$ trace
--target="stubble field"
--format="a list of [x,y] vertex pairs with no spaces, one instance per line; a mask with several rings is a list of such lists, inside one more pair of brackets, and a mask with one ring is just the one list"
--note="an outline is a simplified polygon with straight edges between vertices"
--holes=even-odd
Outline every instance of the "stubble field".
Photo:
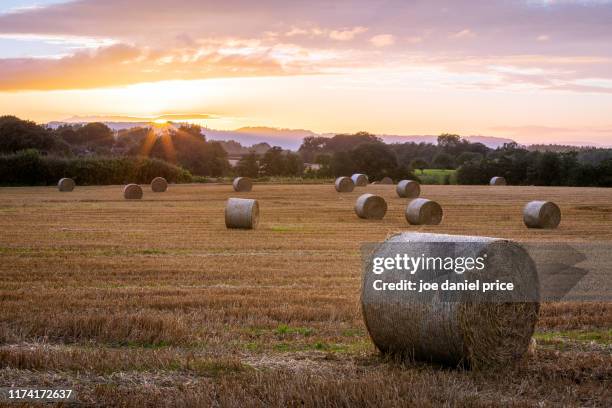
[[[363,325],[359,304],[361,272],[360,244],[380,241],[395,231],[415,231],[483,235],[533,241],[612,241],[612,189],[466,186],[422,186],[422,196],[439,201],[446,214],[440,226],[414,227],[407,224],[403,214],[407,200],[396,197],[394,186],[372,185],[348,194],[337,194],[331,185],[255,185],[252,193],[234,193],[229,185],[171,185],[167,193],[153,194],[146,185],[144,200],[123,201],[121,186],[79,187],[72,193],[60,193],[53,187],[0,188],[0,386],[75,388],[79,401],[90,404],[133,406],[432,406],[444,405],[477,406],[513,405],[518,406],[612,406],[612,303],[560,303],[543,305],[536,335],[536,353],[517,366],[491,372],[474,372],[384,359],[376,352]],[[226,230],[223,217],[225,200],[231,196],[255,198],[260,201],[260,226],[254,231]],[[548,199],[559,203],[564,217],[558,230],[527,230],[522,223],[521,207],[531,199]],[[390,209],[383,221],[358,220],[352,209],[356,198],[364,192],[374,192],[386,198]]]

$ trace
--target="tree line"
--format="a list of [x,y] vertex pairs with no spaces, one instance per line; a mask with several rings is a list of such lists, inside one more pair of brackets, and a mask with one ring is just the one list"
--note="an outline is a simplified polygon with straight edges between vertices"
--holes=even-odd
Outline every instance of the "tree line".
[[[57,175],[75,177],[84,172],[88,172],[88,176],[80,175],[90,184],[120,183],[125,178],[135,177],[146,178],[148,169],[153,168],[173,181],[189,181],[194,176],[247,176],[252,178],[281,176],[292,177],[331,178],[358,172],[368,174],[372,182],[387,177],[397,180],[409,178],[418,180],[418,170],[434,168],[456,170],[456,181],[461,184],[486,184],[492,176],[504,176],[510,184],[576,186],[612,186],[612,149],[583,148],[572,150],[566,146],[557,149],[553,146],[544,146],[540,149],[526,148],[513,143],[493,150],[482,143],[472,143],[453,134],[441,134],[436,144],[407,142],[387,144],[381,138],[369,133],[341,134],[330,137],[305,137],[297,153],[262,144],[257,145],[247,153],[234,142],[208,141],[200,126],[185,124],[171,124],[161,127],[139,127],[115,132],[102,123],[91,123],[83,125],[65,125],[52,129],[11,116],[1,116],[0,121],[0,184],[46,184],[54,182]],[[235,167],[230,166],[226,148],[239,149],[243,154]],[[153,165],[146,160],[154,160]]]

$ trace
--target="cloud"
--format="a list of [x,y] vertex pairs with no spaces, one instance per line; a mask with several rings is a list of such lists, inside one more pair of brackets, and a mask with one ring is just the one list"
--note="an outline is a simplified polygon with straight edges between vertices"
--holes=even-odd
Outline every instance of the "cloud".
[[360,27],[355,27],[351,29],[341,30],[332,30],[329,34],[329,38],[340,41],[349,41],[355,38],[357,35],[367,31],[367,28],[359,26]]
[[395,43],[395,38],[393,35],[389,34],[382,34],[371,37],[369,41],[372,44],[376,47],[384,47],[389,46]]
[[186,80],[219,77],[285,75],[289,72],[276,61],[265,54],[243,55],[234,54],[224,55],[218,52],[182,52],[166,53],[149,49],[141,49],[128,45],[120,44],[100,49],[94,52],[82,51],[70,56],[57,59],[8,59],[0,60],[0,91],[36,90],[81,89],[126,85],[136,83],[169,80]]
[[462,30],[457,32],[450,35],[449,38],[455,39],[472,38],[473,38],[477,35],[474,33],[469,29],[464,29]]
[[[544,89],[560,89],[578,92],[609,92],[609,88],[593,83],[580,82],[594,78],[611,79],[612,3],[596,1],[537,2],[533,1],[496,2],[485,0],[442,0],[438,2],[391,0],[318,0],[291,2],[279,0],[226,0],[221,3],[213,0],[131,0],[80,0],[0,14],[0,36],[69,39],[71,55],[52,60],[38,58],[26,59],[0,59],[0,89],[57,89],[61,87],[106,86],[162,79],[208,78],[241,75],[284,75],[307,72],[325,72],[339,68],[373,68],[383,63],[410,68],[416,63],[455,73],[460,84],[462,75],[487,77],[481,82],[469,80],[467,86],[497,87],[534,85]],[[115,62],[113,55],[126,47],[139,56],[133,60]],[[102,47],[96,52],[86,52],[73,47]],[[365,37],[364,32],[375,32],[384,26],[384,33]],[[494,67],[507,66],[517,72],[502,72]],[[94,73],[101,78],[88,78],[85,73]],[[519,72],[538,70],[530,75]]]

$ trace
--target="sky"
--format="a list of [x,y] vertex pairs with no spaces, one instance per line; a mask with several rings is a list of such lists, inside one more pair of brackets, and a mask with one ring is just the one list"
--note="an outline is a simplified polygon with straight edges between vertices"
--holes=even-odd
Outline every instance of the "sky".
[[10,114],[42,123],[77,116],[117,116],[155,118],[164,115],[179,115],[215,129],[232,129],[244,126],[266,126],[328,132],[368,131],[377,134],[431,134],[448,133],[510,137],[522,143],[562,143],[612,145],[612,1],[529,0],[513,1],[473,0],[334,0],[258,0],[130,0],[3,0],[0,4],[0,114]]

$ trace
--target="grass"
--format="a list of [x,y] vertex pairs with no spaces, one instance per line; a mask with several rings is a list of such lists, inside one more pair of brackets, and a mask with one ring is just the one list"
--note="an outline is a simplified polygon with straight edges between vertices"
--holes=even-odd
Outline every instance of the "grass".
[[606,330],[580,330],[562,331],[540,332],[534,335],[535,338],[544,342],[553,342],[561,340],[568,340],[580,342],[592,342],[603,345],[612,345],[612,329]]
[[[155,406],[490,406],[500,405],[535,406],[612,406],[610,394],[612,303],[567,303],[543,304],[537,334],[538,352],[519,366],[483,374],[410,363],[398,364],[380,357],[370,341],[359,310],[361,243],[382,241],[392,232],[411,229],[404,219],[405,200],[397,197],[392,186],[375,185],[338,195],[330,185],[257,184],[249,196],[260,200],[261,226],[255,231],[226,230],[223,217],[224,200],[235,194],[228,184],[171,185],[166,194],[146,194],[141,202],[119,200],[121,186],[80,187],[68,195],[46,187],[0,189],[0,355],[0,380],[1,384],[61,386],[72,384],[84,405]],[[519,187],[455,186],[424,185],[422,194],[442,204],[446,217],[440,226],[422,226],[419,231],[490,236],[546,241],[612,241],[612,206],[608,189]],[[530,231],[522,225],[521,210],[525,202],[543,196],[560,204],[565,217],[558,231]],[[390,208],[384,220],[364,223],[354,215],[354,200],[366,191],[385,197]],[[584,211],[584,202],[602,211]]]
[[422,184],[431,184],[438,185],[453,184],[457,184],[456,175],[456,170],[448,169],[425,169],[421,170],[415,170],[415,175],[418,176]]

